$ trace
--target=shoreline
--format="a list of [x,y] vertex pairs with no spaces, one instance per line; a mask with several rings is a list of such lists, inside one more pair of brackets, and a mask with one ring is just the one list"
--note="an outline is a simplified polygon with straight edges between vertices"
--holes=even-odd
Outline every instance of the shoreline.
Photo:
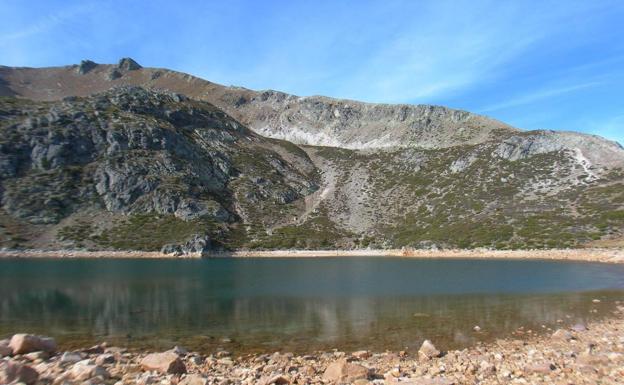
[[555,330],[549,329],[548,334],[536,335],[521,327],[515,335],[459,350],[441,351],[435,347],[435,341],[424,341],[418,351],[355,352],[335,350],[310,352],[298,355],[277,350],[273,353],[234,355],[221,348],[209,354],[190,352],[180,346],[167,351],[153,353],[146,350],[135,350],[102,344],[69,351],[56,351],[56,344],[48,338],[31,337],[35,342],[22,336],[0,341],[0,383],[9,376],[22,376],[8,379],[29,385],[44,384],[77,383],[128,385],[132,384],[205,385],[215,384],[246,385],[350,384],[359,385],[449,385],[473,383],[488,384],[510,383],[515,384],[617,384],[624,374],[624,301],[615,301],[616,309],[605,319]]
[[446,249],[438,250],[394,249],[321,250],[284,250],[219,252],[206,255],[196,254],[190,254],[178,256],[151,251],[99,251],[77,250],[40,250],[36,249],[18,250],[0,250],[0,259],[14,258],[85,259],[190,259],[213,258],[321,258],[344,257],[393,257],[431,259],[528,259],[612,263],[624,263],[624,249],[590,248],[586,249],[551,249],[529,250]]

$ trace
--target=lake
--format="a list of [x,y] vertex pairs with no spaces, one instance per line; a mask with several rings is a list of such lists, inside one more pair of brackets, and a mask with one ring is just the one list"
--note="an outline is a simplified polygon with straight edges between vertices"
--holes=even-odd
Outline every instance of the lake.
[[[133,348],[167,349],[177,344],[206,353],[221,348],[237,352],[307,351],[336,348],[344,350],[370,349],[374,351],[416,349],[426,337],[443,349],[462,348],[481,341],[510,336],[520,327],[540,333],[566,325],[607,316],[617,300],[624,300],[624,265],[527,260],[464,260],[460,259],[350,258],[297,258],[174,260],[131,260],[123,259],[77,260],[63,259],[55,260],[0,259],[0,338],[18,332],[30,332],[53,336],[66,348],[104,341]],[[472,331],[479,324],[481,332]]]

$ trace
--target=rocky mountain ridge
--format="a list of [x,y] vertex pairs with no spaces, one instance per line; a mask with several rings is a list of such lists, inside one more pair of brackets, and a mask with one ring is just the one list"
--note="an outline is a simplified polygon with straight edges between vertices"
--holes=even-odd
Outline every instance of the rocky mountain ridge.
[[569,247],[622,237],[624,230],[624,148],[600,137],[570,132],[522,131],[486,117],[438,106],[380,105],[321,97],[300,97],[273,91],[253,91],[238,87],[226,87],[174,71],[144,67],[126,57],[114,66],[85,61],[79,65],[41,69],[0,67],[0,129],[4,135],[0,142],[0,241],[1,246],[121,248],[161,248],[180,252],[217,245],[224,248],[431,247]]

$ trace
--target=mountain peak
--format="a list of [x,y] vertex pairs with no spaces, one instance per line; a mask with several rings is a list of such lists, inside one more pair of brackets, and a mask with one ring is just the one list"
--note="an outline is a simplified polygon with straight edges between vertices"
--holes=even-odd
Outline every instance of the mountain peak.
[[137,70],[143,68],[143,67],[136,62],[136,61],[129,57],[127,57],[120,59],[120,60],[117,67],[122,70],[128,71]]

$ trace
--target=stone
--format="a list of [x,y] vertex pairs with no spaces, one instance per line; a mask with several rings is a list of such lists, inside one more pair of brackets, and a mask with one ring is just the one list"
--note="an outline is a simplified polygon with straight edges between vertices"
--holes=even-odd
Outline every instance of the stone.
[[88,364],[88,360],[84,360],[75,364],[69,371],[69,376],[73,379],[79,381],[83,381],[88,380],[94,377],[100,377],[106,379],[110,377],[108,371],[104,368],[98,365]]
[[12,349],[7,345],[0,345],[0,358],[3,357],[12,355]]
[[208,385],[209,383],[208,379],[198,374],[188,374],[177,384],[180,385]]
[[594,299],[593,298],[592,303],[599,303],[602,301],[599,299]]
[[325,381],[337,384],[354,382],[359,379],[368,379],[371,373],[370,369],[361,365],[348,362],[346,359],[342,358],[328,365],[322,377]]
[[13,354],[24,354],[39,351],[44,351],[50,353],[55,353],[57,346],[55,340],[52,338],[20,333],[22,334],[15,334],[11,339],[9,345],[13,352]]
[[481,327],[477,325],[476,324],[473,328],[474,333],[475,332],[479,332],[481,331]]
[[36,383],[39,377],[39,373],[31,367],[14,361],[5,361],[0,363],[0,384],[21,383],[29,385]]
[[149,354],[141,360],[141,365],[145,371],[155,371],[164,374],[181,374],[186,373],[186,369],[185,365],[181,360],[178,355],[172,352],[164,352],[162,353],[155,353]]
[[272,385],[270,384],[279,385],[287,385],[291,382],[289,378],[285,376],[281,375],[277,375],[267,379],[263,382],[260,384],[265,385]]
[[573,339],[573,335],[569,331],[562,329],[558,329],[552,334],[551,338],[554,339],[558,340],[569,341]]
[[100,345],[95,345],[89,348],[82,350],[82,352],[89,354],[101,354],[105,352],[105,348],[106,348],[104,344],[98,344]]
[[525,367],[525,372],[529,373],[544,374],[548,374],[557,368],[551,363],[531,363]]
[[50,356],[48,352],[42,351],[37,351],[29,353],[23,355],[23,357],[31,361],[43,360],[47,360]]
[[485,360],[484,360],[480,362],[479,367],[480,372],[487,375],[492,374],[496,372],[496,366],[491,363]]
[[571,331],[572,330],[576,332],[583,332],[587,331],[587,327],[584,324],[578,323],[571,327]]
[[96,365],[98,365],[102,366],[112,364],[116,362],[115,356],[112,354],[104,354],[97,356],[95,360]]
[[3,357],[12,355],[12,348],[8,345],[10,344],[10,340],[6,339],[2,339],[4,340],[0,340],[0,358]]
[[439,357],[441,353],[440,351],[436,349],[436,348],[430,340],[425,340],[421,346],[421,347],[418,352],[419,358],[426,360],[429,360],[436,357]]
[[83,360],[84,358],[80,353],[76,352],[65,352],[61,355],[60,359],[60,362],[64,364],[70,363],[73,364]]

